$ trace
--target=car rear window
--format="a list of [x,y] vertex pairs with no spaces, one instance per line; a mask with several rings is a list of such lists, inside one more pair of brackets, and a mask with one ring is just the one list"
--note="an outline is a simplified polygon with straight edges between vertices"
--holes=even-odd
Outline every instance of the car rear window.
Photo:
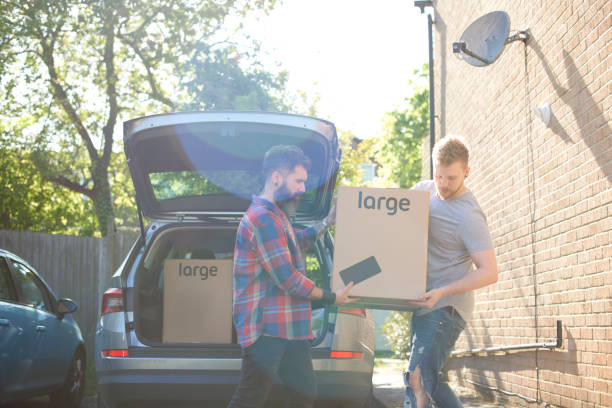
[[[169,200],[181,197],[193,197],[203,195],[207,196],[233,194],[247,198],[262,192],[264,183],[262,171],[236,170],[219,170],[204,172],[186,171],[151,173],[149,176],[154,195],[157,201]],[[302,200],[310,201],[314,199],[315,191],[319,184],[320,177],[310,174],[306,183],[307,193],[302,196]]]
[[279,145],[294,145],[301,148],[312,163],[306,184],[306,194],[302,196],[298,212],[308,212],[316,206],[318,195],[324,194],[324,187],[329,181],[329,169],[330,156],[329,145],[321,134],[308,129],[277,125],[265,125],[250,123],[195,123],[162,127],[149,131],[148,135],[138,140],[135,149],[136,153],[135,164],[146,178],[145,182],[153,205],[158,211],[242,211],[247,208],[253,196],[261,192],[264,184],[262,164],[265,154],[271,147]]

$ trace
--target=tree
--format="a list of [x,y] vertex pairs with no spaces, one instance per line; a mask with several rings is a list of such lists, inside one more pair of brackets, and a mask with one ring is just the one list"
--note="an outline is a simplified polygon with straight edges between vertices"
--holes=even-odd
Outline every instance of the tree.
[[111,188],[114,222],[117,228],[121,228],[125,230],[136,230],[139,224],[135,198],[135,190],[122,148],[124,144],[118,143],[121,148],[118,152],[111,153],[111,159],[109,167],[109,177],[112,181]]
[[337,185],[360,186],[365,186],[369,184],[364,180],[364,169],[362,165],[375,162],[376,150],[378,139],[372,138],[362,140],[355,137],[349,130],[345,132],[340,132],[339,141],[343,154],[337,178]]
[[31,154],[14,147],[8,147],[5,139],[0,137],[0,204],[0,229],[26,229],[35,231],[68,233],[78,235],[90,235],[98,228],[90,215],[92,208],[90,200],[86,200],[79,194],[66,189],[56,189],[54,185],[45,181],[36,168],[32,160]]
[[383,140],[380,147],[379,160],[383,166],[382,176],[402,188],[410,187],[421,179],[421,146],[429,130],[429,89],[422,84],[427,78],[428,69],[426,63],[421,69],[413,71],[415,78],[410,81],[413,87],[412,92],[405,100],[407,107],[395,109],[385,115]]
[[[382,177],[386,178],[398,187],[409,188],[421,180],[421,146],[429,131],[429,91],[423,84],[427,78],[428,69],[426,63],[421,69],[413,71],[415,78],[411,80],[412,92],[405,100],[407,107],[399,108],[387,113],[385,118],[384,133],[380,149],[379,160],[383,164]],[[385,320],[382,330],[396,356],[403,359],[408,358],[410,342],[410,322],[412,314],[408,312],[393,312]]]
[[411,312],[404,312],[392,311],[389,317],[386,318],[381,330],[383,334],[387,338],[392,350],[397,357],[401,359],[408,359],[410,352],[410,329],[412,314]]
[[193,110],[207,109],[226,110],[250,110],[288,112],[290,108],[286,101],[285,88],[288,74],[284,71],[276,75],[270,73],[262,69],[256,61],[247,71],[240,65],[242,60],[239,51],[234,45],[220,49],[212,49],[206,45],[201,45],[202,49],[196,52],[189,63],[182,65],[186,75],[192,78],[186,82],[187,90],[193,99],[187,108]]
[[243,16],[254,10],[270,10],[276,2],[260,0],[255,1],[125,0],[34,0],[30,1],[4,0],[0,5],[0,89],[6,97],[0,102],[3,114],[0,130],[12,129],[32,151],[32,159],[44,179],[91,199],[100,233],[106,236],[108,224],[114,228],[114,213],[111,182],[109,175],[117,126],[121,115],[132,116],[176,110],[191,104],[190,96],[176,73],[192,78],[198,78],[198,66],[189,62],[198,61],[197,53],[212,49],[210,45],[229,15]]

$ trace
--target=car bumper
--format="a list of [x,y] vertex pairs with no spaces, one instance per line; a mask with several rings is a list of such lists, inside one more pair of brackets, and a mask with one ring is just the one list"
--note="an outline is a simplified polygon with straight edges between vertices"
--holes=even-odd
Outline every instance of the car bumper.
[[[214,371],[177,372],[167,371],[154,373],[133,371],[123,373],[116,373],[98,374],[98,392],[109,407],[133,406],[136,402],[155,403],[161,406],[177,406],[181,404],[195,404],[207,401],[229,401],[240,378],[240,370],[225,371]],[[318,400],[349,400],[362,401],[370,395],[372,384],[372,374],[364,372],[340,371],[316,371]],[[281,385],[275,385],[270,394],[270,399],[275,400],[283,399],[283,391]]]

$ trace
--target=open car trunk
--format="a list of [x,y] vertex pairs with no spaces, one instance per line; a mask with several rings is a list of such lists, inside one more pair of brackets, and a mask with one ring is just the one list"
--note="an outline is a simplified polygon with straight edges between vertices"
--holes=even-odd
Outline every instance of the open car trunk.
[[322,219],[328,213],[339,165],[340,153],[335,127],[331,123],[318,119],[295,115],[259,112],[190,112],[158,115],[130,120],[124,123],[124,139],[126,156],[133,181],[139,210],[147,218],[153,220],[174,220],[179,216],[185,219],[200,219],[207,216],[235,216],[243,213],[249,205],[253,194],[260,193],[264,184],[262,166],[265,153],[275,145],[297,145],[312,161],[306,184],[306,191],[294,216],[302,222]]
[[[238,347],[235,329],[232,323],[232,286],[231,281],[233,254],[237,227],[237,223],[210,223],[182,222],[160,228],[139,265],[134,270],[134,327],[139,342],[146,346],[169,348],[201,347],[221,349],[229,347]],[[329,287],[328,266],[323,262],[319,246],[315,246],[305,254],[308,276],[320,286]],[[327,331],[327,309],[314,310],[312,326],[315,345],[320,343]]]
[[[248,207],[254,194],[261,193],[264,183],[262,168],[265,155],[274,145],[298,145],[311,161],[305,192],[293,218],[300,223],[316,222],[328,214],[340,159],[340,152],[336,130],[331,122],[303,116],[264,112],[181,112],[137,118],[124,123],[124,138],[125,152],[134,185],[139,213],[151,221],[160,223],[138,264],[130,270],[129,280],[133,285],[133,322],[136,338],[130,338],[131,346],[146,351],[148,345],[154,351],[191,348],[212,349],[238,348],[235,331],[232,325],[232,295],[231,276],[237,221]],[[330,266],[320,255],[322,249],[316,246],[313,251],[306,255],[308,274],[320,287],[329,288]],[[313,313],[314,344],[320,343],[327,330],[327,308]],[[148,235],[141,221],[142,237]]]

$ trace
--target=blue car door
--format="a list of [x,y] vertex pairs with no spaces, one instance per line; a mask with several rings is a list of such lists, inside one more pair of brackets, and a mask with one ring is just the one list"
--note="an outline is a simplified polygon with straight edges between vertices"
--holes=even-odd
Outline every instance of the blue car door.
[[32,369],[34,358],[34,352],[36,311],[19,303],[18,295],[5,257],[0,257],[0,402],[16,398],[26,393],[32,379]]
[[68,343],[60,344],[59,339],[63,337],[60,333],[62,326],[55,312],[55,303],[38,276],[25,265],[12,259],[8,261],[13,270],[18,294],[21,302],[32,310],[33,320],[33,351],[32,372],[30,379],[32,386],[38,388],[47,388],[62,383],[66,376],[70,360],[67,351],[72,345]]

